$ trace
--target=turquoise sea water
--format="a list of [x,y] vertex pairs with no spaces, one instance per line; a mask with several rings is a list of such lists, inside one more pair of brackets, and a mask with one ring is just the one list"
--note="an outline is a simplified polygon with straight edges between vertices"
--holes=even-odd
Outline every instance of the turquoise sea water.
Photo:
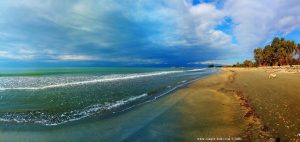
[[14,129],[28,129],[40,127],[46,130],[67,125],[77,124],[87,120],[100,121],[104,118],[107,118],[115,114],[125,113],[145,104],[153,102],[186,84],[199,78],[218,72],[218,69],[198,68],[41,68],[37,69],[23,68],[7,68],[0,71],[0,120],[1,130],[5,130],[14,131]]

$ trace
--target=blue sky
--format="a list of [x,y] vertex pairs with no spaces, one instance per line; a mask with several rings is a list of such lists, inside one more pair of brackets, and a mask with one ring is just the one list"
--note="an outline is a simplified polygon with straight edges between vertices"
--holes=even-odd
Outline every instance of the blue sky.
[[0,5],[0,67],[25,66],[195,66],[212,63],[219,64],[229,64],[246,59],[252,59],[253,49],[268,43],[275,35],[300,42],[300,3],[295,0],[289,0],[285,1],[279,0],[195,0],[124,0],[120,1],[114,0],[63,0],[59,1],[49,0],[1,0]]

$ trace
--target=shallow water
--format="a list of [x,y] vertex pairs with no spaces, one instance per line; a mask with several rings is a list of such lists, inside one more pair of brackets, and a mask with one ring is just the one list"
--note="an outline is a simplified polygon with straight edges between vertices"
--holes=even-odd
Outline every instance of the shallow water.
[[[177,134],[180,138],[180,131],[173,129],[165,125],[159,125],[160,124],[175,124],[177,117],[167,117],[167,120],[162,118],[166,118],[166,114],[161,117],[161,115],[167,112],[171,108],[175,106],[178,101],[182,100],[184,96],[180,96],[170,96],[164,97],[158,100],[144,105],[131,110],[132,111],[127,112],[115,114],[107,118],[100,119],[99,117],[95,117],[90,119],[83,119],[70,123],[54,126],[47,126],[47,127],[39,125],[22,125],[10,127],[8,126],[4,128],[0,129],[0,141],[11,142],[17,142],[21,141],[26,142],[53,142],[51,141],[60,142],[67,142],[65,141],[78,142],[87,141],[91,142],[96,141],[94,142],[103,141],[107,142],[122,141],[136,141],[140,140],[147,141],[151,141],[155,138],[156,140],[161,139],[159,140],[165,141],[172,137],[175,138]],[[154,124],[161,126],[160,128],[155,130],[161,130],[160,135],[155,135],[157,136],[153,138],[151,133],[145,135],[141,130],[148,125],[153,123],[155,120]],[[166,134],[172,134],[172,136],[166,136]],[[177,137],[177,140],[181,139]]]
[[10,127],[32,126],[43,127],[61,125],[68,123],[78,123],[79,120],[84,119],[105,118],[116,113],[133,108],[134,106],[143,104],[155,100],[180,86],[198,78],[203,77],[219,71],[214,69],[170,68],[43,68],[39,69],[2,69],[0,80],[0,123],[2,129],[14,129]]

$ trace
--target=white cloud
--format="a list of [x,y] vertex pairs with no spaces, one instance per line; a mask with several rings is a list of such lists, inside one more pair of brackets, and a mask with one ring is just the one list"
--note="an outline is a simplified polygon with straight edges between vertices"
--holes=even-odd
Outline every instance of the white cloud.
[[230,65],[234,63],[234,61],[226,60],[206,60],[206,61],[192,62],[188,64],[192,64],[199,65],[212,64],[227,65]]
[[211,4],[204,3],[195,6],[191,6],[190,11],[191,15],[192,15],[195,22],[196,26],[195,30],[199,40],[204,44],[211,45],[212,47],[216,47],[220,48],[224,46],[228,48],[229,47],[231,46],[231,37],[222,31],[218,30],[215,29],[216,26],[222,24],[222,22],[225,16],[226,16],[221,10],[217,9],[215,5]]
[[61,55],[56,58],[56,59],[64,61],[89,61],[98,60],[99,58],[92,56],[78,55]]
[[138,65],[139,64],[143,65],[144,64],[167,64],[162,61],[158,59],[150,59],[134,58],[111,58],[113,59],[108,59],[108,61],[113,62],[125,62],[125,63]]
[[200,49],[204,47],[209,48],[214,48],[231,47],[231,37],[222,31],[215,29],[217,25],[222,24],[223,19],[226,15],[220,10],[216,8],[216,6],[212,4],[204,3],[197,5],[193,5],[190,3],[185,3],[185,1],[180,1],[180,0],[173,3],[173,1],[169,3],[165,2],[163,7],[159,5],[154,6],[154,10],[150,12],[145,10],[147,5],[140,6],[137,11],[144,11],[144,13],[140,14],[137,19],[143,21],[141,20],[159,21],[164,27],[159,30],[162,35],[152,38],[152,42],[164,45],[171,46],[196,47],[200,48]]
[[299,1],[295,0],[285,0],[287,1],[279,0],[226,0],[225,2],[223,11],[232,18],[236,25],[233,30],[235,35],[239,42],[241,47],[253,49],[266,41],[271,38],[278,33],[288,33],[300,26],[300,5]]
[[115,58],[107,58],[94,56],[82,55],[73,55],[69,54],[71,55],[63,55],[55,56],[51,56],[54,61],[56,60],[57,61],[103,61],[114,62],[118,63],[122,62],[130,64],[165,64],[161,61],[156,59],[150,59],[132,58],[127,58],[123,57]]
[[[278,33],[289,33],[300,26],[300,3],[296,0],[224,0],[224,7],[218,7],[214,3],[203,3],[196,5],[192,5],[190,0],[175,0],[171,1],[159,0],[152,1],[148,0],[139,0],[135,1],[125,0],[120,1],[102,0],[95,0],[65,1],[60,2],[51,0],[23,0],[19,2],[9,1],[0,1],[0,35],[2,40],[17,38],[27,45],[32,48],[25,48],[13,46],[0,47],[0,57],[5,58],[23,60],[42,59],[47,58],[55,60],[68,61],[97,61],[149,63],[166,63],[158,58],[167,55],[192,61],[196,60],[213,61],[219,61],[216,59],[232,59],[252,57],[252,50],[256,47],[268,40]],[[225,16],[231,18],[234,24],[232,28],[233,35],[215,28],[219,25],[223,24]],[[31,34],[30,28],[37,28],[50,27],[50,31]],[[16,29],[14,26],[11,31],[7,31],[2,25],[14,25],[16,20],[20,21]],[[34,24],[39,25],[26,28],[19,26],[25,24],[29,25]],[[239,45],[234,45],[232,42],[233,36],[237,39]],[[23,11],[27,17],[23,19],[18,18]],[[154,47],[157,55],[148,55]],[[188,50],[196,54],[187,58]],[[51,28],[60,31],[59,33],[47,34],[52,32]],[[44,40],[36,40],[45,33]],[[210,56],[200,54],[206,52],[213,55]],[[65,34],[62,36],[57,36],[61,33]],[[46,22],[50,25],[43,26]],[[95,51],[96,47],[100,51]]]
[[8,59],[21,60],[30,60],[35,59],[37,51],[36,53],[36,50],[33,48],[32,48],[25,44],[14,43],[10,43],[8,44],[4,44],[0,46],[0,58]]
[[[230,45],[231,37],[225,33],[214,28],[221,23],[225,15],[222,11],[217,9],[215,5],[204,3],[194,6],[184,0],[166,1],[160,0],[156,1],[140,0],[136,2],[130,2],[126,1],[122,2],[118,2],[105,0],[96,1],[92,0],[82,0],[75,2],[68,2],[60,4],[54,1],[35,1],[32,5],[30,1],[24,1],[16,6],[28,9],[36,13],[37,17],[43,18],[65,27],[76,30],[70,33],[71,38],[74,37],[81,37],[81,43],[88,42],[92,42],[104,47],[109,47],[114,46],[111,39],[116,37],[120,38],[124,37],[128,33],[120,33],[119,29],[114,29],[113,25],[109,23],[112,17],[111,13],[117,13],[130,21],[141,23],[147,21],[158,23],[162,26],[157,28],[158,33],[148,38],[153,42],[158,44],[162,44],[165,46],[205,46],[218,47],[226,45]],[[90,36],[93,32],[102,33],[96,36]]]
[[10,59],[19,60],[29,60],[33,59],[34,56],[29,54],[16,53],[12,53],[7,51],[0,51],[0,58]]

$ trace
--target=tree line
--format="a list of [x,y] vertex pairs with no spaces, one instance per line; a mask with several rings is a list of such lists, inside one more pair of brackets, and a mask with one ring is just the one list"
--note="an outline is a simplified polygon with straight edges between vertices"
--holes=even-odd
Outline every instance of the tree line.
[[300,63],[300,43],[296,44],[295,41],[290,40],[286,40],[283,38],[279,39],[278,37],[275,37],[270,45],[267,45],[263,48],[258,48],[254,49],[254,62],[250,61],[251,60],[246,60],[242,63],[237,63],[232,66],[236,67],[245,67],[272,66],[293,65],[299,65]]

